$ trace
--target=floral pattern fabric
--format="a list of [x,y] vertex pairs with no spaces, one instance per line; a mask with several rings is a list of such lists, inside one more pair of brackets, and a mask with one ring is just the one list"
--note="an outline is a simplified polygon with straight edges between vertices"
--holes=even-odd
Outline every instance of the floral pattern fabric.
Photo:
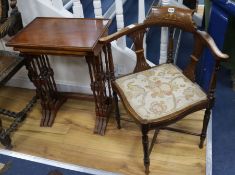
[[191,81],[182,73],[180,69],[172,64],[162,64],[151,69],[133,74],[129,75],[119,78],[115,81],[126,97],[129,104],[142,119],[149,120],[158,119],[178,111],[187,107],[194,104],[207,99],[207,95],[203,92],[199,86]]

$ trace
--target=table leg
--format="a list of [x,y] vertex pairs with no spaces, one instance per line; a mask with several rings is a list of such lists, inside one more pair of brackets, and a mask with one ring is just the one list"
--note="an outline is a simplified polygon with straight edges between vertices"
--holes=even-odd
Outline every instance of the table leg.
[[54,78],[54,74],[53,70],[50,65],[48,57],[45,55],[25,55],[26,59],[26,69],[28,70],[28,74],[29,78],[33,83],[36,88],[36,92],[37,96],[41,101],[42,112],[42,116],[40,126],[52,126],[53,123],[56,116],[57,112],[61,106],[66,100],[66,98],[60,95],[57,89]]
[[103,50],[104,54],[104,58],[102,58],[102,54],[95,56],[94,55],[85,57],[88,64],[91,82],[91,89],[93,92],[93,94],[95,101],[96,121],[95,124],[94,133],[102,135],[104,136],[109,117],[109,114],[111,110],[112,104],[111,82],[111,81],[114,76],[113,75],[113,64],[112,59],[111,48],[106,46],[104,46]]

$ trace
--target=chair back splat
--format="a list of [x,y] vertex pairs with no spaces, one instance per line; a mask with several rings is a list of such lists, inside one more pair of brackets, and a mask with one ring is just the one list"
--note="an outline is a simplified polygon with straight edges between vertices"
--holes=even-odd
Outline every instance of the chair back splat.
[[173,63],[174,62],[173,57],[174,43],[173,32],[174,34],[174,29],[175,28],[171,27],[169,29],[169,34],[168,49],[168,53],[167,57],[168,55],[167,62],[168,63]]
[[135,67],[134,72],[139,72],[150,68],[150,67],[146,61],[144,54],[143,41],[144,36],[146,31],[145,29],[139,29],[141,30],[137,30],[137,31],[132,33],[128,35],[132,39],[134,43],[135,51],[137,58],[136,66]]
[[[134,50],[137,58],[135,67],[133,73],[120,77],[113,77],[112,85],[116,111],[115,114],[119,130],[121,127],[120,122],[121,118],[119,113],[117,95],[119,96],[122,101],[125,108],[129,114],[140,127],[142,134],[142,141],[144,152],[144,162],[146,175],[148,174],[150,162],[149,156],[160,129],[175,131],[187,134],[195,135],[200,137],[199,147],[202,148],[206,136],[207,128],[211,113],[211,109],[214,105],[214,94],[216,86],[216,72],[219,70],[220,62],[228,60],[228,55],[222,53],[217,47],[213,39],[206,32],[198,30],[192,18],[193,10],[179,8],[171,6],[154,7],[151,13],[143,23],[130,25],[123,29],[111,35],[101,38],[99,42],[105,45],[110,45],[110,42],[126,35],[132,39],[134,43]],[[167,60],[165,64],[161,64],[153,67],[149,66],[144,55],[143,41],[145,33],[152,27],[168,27],[169,35],[167,51]],[[174,56],[174,34],[176,27],[185,32],[191,33],[194,39],[194,43],[192,51],[188,58],[179,58],[182,59],[189,59],[189,62],[183,70],[174,65],[173,54]],[[214,70],[211,76],[210,86],[208,91],[205,93],[199,85],[195,83],[196,77],[196,68],[199,61],[205,48],[210,50],[215,59]],[[175,128],[167,127],[192,113],[206,108],[203,123],[203,127],[200,134]],[[149,130],[156,130],[151,144],[149,144],[148,137]],[[109,49],[109,58],[111,51]]]

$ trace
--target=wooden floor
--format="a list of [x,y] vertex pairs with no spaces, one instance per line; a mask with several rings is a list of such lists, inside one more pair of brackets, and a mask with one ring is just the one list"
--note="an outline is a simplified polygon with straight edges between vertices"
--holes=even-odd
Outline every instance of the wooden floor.
[[[83,166],[130,175],[139,175],[144,174],[142,146],[140,131],[134,123],[122,122],[123,129],[117,130],[112,113],[108,126],[107,131],[105,136],[94,135],[93,130],[95,118],[94,111],[94,106],[92,102],[73,100],[68,100],[61,109],[58,114],[53,127],[49,128],[43,128],[39,127],[40,119],[40,106],[38,102],[19,129],[12,136],[14,146],[13,151],[19,152]],[[161,131],[156,144],[150,157],[151,163],[150,170],[152,175],[187,175],[191,174],[200,175],[205,174],[205,159],[206,151],[205,147],[201,151],[198,147],[199,137],[188,135],[167,131]],[[16,88],[7,88],[3,87],[0,92],[0,107],[7,107],[16,111],[25,105],[27,101],[34,95],[34,91]],[[200,132],[202,124],[202,110],[178,123],[176,127],[189,129],[191,131]],[[8,125],[9,121],[4,119],[4,126]],[[122,111],[122,116],[128,117],[123,110]]]

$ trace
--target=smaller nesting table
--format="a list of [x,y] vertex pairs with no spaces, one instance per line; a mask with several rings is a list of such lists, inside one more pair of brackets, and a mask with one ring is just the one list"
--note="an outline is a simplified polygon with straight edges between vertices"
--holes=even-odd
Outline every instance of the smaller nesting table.
[[14,48],[14,50],[19,51],[26,59],[26,68],[28,71],[28,76],[36,88],[37,97],[41,100],[42,114],[40,126],[52,126],[53,122],[60,107],[69,97],[74,97],[89,98],[89,96],[82,94],[77,94],[58,92],[54,77],[54,72],[50,65],[48,55],[65,55],[78,56],[79,60],[84,55],[88,65],[91,82],[91,89],[93,92],[93,98],[95,103],[96,121],[94,132],[99,134],[104,135],[108,120],[109,112],[112,105],[112,100],[111,87],[110,83],[112,78],[114,77],[113,64],[110,44],[104,46],[98,43],[99,38],[106,35],[111,21],[106,19],[93,19],[61,18],[53,18],[39,17],[34,20],[8,42],[6,45]]

